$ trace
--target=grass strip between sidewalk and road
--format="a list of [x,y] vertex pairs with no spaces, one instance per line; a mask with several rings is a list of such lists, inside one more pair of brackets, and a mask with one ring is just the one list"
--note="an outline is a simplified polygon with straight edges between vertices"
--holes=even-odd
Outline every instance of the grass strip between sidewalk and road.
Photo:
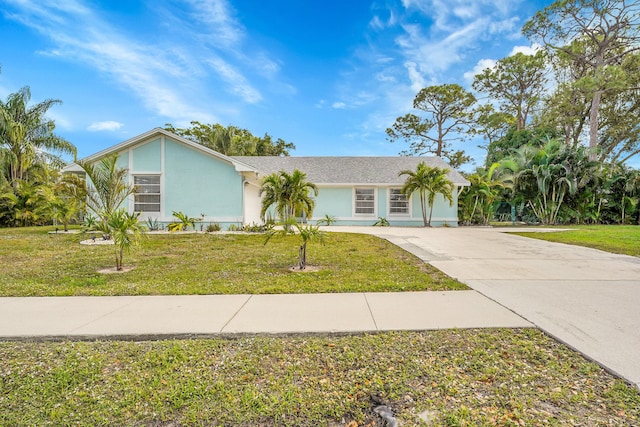
[[265,234],[152,234],[143,239],[140,246],[124,258],[124,266],[134,266],[133,270],[116,274],[101,274],[98,270],[114,266],[114,245],[85,246],[78,243],[91,237],[85,234],[47,234],[51,227],[0,229],[0,284],[0,296],[160,295],[314,293],[341,292],[434,291],[468,289],[465,285],[453,279],[409,253],[382,239],[368,235],[341,233],[328,233],[325,246],[311,242],[307,249],[307,261],[318,271],[292,272],[288,269],[297,263],[298,241],[296,236],[272,238],[265,246]]
[[386,333],[354,336],[252,337],[232,339],[175,340],[140,342],[0,342],[0,425],[97,425],[178,426],[214,425],[237,426],[376,426],[379,421],[372,408],[381,402],[391,408],[401,426],[455,426],[638,425],[640,421],[640,392],[536,329],[515,330],[460,330]]

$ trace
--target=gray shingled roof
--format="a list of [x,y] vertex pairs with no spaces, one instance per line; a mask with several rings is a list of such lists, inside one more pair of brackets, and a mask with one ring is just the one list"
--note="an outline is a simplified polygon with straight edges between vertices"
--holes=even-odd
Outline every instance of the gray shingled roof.
[[309,181],[319,184],[403,184],[406,178],[397,175],[403,170],[414,170],[421,161],[430,166],[436,166],[449,169],[449,178],[455,185],[469,185],[468,181],[459,173],[451,169],[440,157],[329,157],[322,156],[314,157],[241,156],[231,156],[233,159],[254,167],[261,172],[267,174],[283,170],[289,173],[296,169],[306,173]]

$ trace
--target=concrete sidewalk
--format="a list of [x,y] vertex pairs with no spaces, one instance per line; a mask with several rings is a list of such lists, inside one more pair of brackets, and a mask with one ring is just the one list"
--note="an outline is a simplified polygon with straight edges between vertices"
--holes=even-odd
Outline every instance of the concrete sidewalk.
[[243,334],[343,333],[454,328],[533,327],[529,322],[475,291],[452,291],[447,292],[371,293],[270,295],[147,296],[97,297],[50,297],[0,298],[0,339],[96,339],[127,338],[134,339]]

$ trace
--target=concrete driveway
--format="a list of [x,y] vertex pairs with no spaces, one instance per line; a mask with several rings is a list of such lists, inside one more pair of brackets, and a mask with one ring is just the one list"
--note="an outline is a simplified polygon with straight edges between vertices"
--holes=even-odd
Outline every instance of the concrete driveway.
[[335,230],[373,234],[386,239],[415,254],[425,261],[523,317],[544,331],[615,373],[640,387],[640,258],[612,254],[593,249],[548,242],[507,234],[505,229],[493,228],[448,228],[340,227]]

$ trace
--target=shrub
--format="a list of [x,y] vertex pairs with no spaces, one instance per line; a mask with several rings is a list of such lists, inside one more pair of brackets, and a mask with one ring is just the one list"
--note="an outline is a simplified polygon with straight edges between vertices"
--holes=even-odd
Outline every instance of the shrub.
[[206,228],[206,232],[212,233],[210,232],[216,232],[221,230],[221,228],[220,224],[216,223],[209,223]]

